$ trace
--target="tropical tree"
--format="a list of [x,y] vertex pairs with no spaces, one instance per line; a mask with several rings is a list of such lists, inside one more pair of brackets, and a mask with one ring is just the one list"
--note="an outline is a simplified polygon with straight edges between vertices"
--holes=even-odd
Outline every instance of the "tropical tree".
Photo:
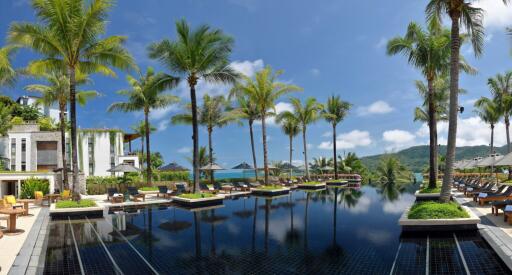
[[14,52],[15,48],[11,46],[5,46],[7,47],[0,48],[0,87],[5,85],[6,86],[13,86],[15,82],[16,76],[17,74],[15,70],[12,66],[11,60]]
[[142,111],[144,116],[146,149],[146,156],[147,184],[151,186],[152,176],[151,154],[150,145],[150,132],[149,115],[152,110],[161,109],[178,102],[179,98],[171,94],[165,93],[168,89],[171,89],[177,86],[179,79],[173,76],[163,73],[155,73],[152,67],[148,67],[145,75],[139,74],[139,80],[130,75],[127,76],[127,81],[131,87],[128,89],[118,91],[118,94],[128,97],[127,102],[116,102],[110,105],[108,109],[109,112],[116,111],[129,112]]
[[397,37],[390,40],[387,46],[387,53],[390,55],[402,54],[408,58],[408,62],[415,67],[421,70],[427,82],[426,93],[426,97],[427,123],[429,128],[430,138],[429,142],[430,146],[430,162],[429,187],[435,187],[438,174],[437,168],[437,144],[436,140],[437,132],[435,92],[434,83],[440,75],[446,73],[448,68],[450,53],[450,35],[449,30],[443,29],[438,20],[431,20],[426,31],[418,24],[414,22],[410,23],[407,29],[405,37]]
[[[494,77],[488,79],[488,86],[494,98],[494,99],[500,110],[501,115],[504,119],[506,129],[507,149],[507,153],[511,153],[510,132],[510,116],[512,112],[512,71],[509,71],[504,74],[498,74]],[[512,170],[509,166],[509,173],[508,175],[509,179],[512,179]]]
[[78,184],[78,145],[76,115],[76,78],[77,72],[85,74],[99,73],[109,76],[116,76],[115,72],[111,68],[127,69],[135,67],[131,56],[122,45],[127,38],[123,36],[105,36],[108,12],[113,5],[113,0],[32,0],[32,6],[38,19],[38,23],[16,22],[10,25],[8,36],[8,42],[12,45],[31,49],[42,56],[42,58],[31,62],[26,69],[32,73],[44,73],[50,71],[61,71],[65,70],[70,82],[69,91],[71,130],[71,141],[73,180],[73,190]]
[[322,113],[323,116],[326,121],[331,124],[332,128],[333,148],[334,169],[335,179],[339,178],[338,177],[338,167],[336,155],[337,147],[336,128],[339,123],[344,119],[352,105],[348,102],[341,100],[340,96],[336,96],[332,95],[333,96],[329,97]]
[[11,115],[12,111],[12,107],[0,102],[0,136],[7,134],[7,132],[11,127],[12,126],[11,121],[12,117]]
[[[146,134],[146,126],[144,121],[145,120],[141,121],[137,124],[130,126],[130,127],[134,132],[140,136],[141,140],[141,150],[139,155],[139,159],[140,165],[143,169],[144,165],[144,146]],[[150,124],[149,127],[149,131],[150,133],[154,132],[158,129]]]
[[197,112],[196,87],[199,80],[215,83],[234,83],[239,78],[239,74],[235,70],[229,66],[229,56],[231,53],[233,45],[233,39],[225,34],[219,29],[212,29],[206,25],[201,25],[192,31],[185,20],[176,21],[177,40],[173,41],[165,39],[160,42],[150,45],[149,50],[150,57],[158,60],[171,71],[183,75],[189,85],[190,91],[193,135],[193,170],[194,192],[200,192],[199,183],[199,163],[198,159],[199,149],[198,123]]
[[383,156],[380,161],[377,167],[376,171],[378,176],[381,183],[392,183],[405,182],[410,181],[411,175],[410,171],[406,167],[400,163],[399,159],[393,156]]
[[[212,136],[214,128],[222,128],[235,119],[233,116],[229,115],[228,111],[230,108],[230,104],[223,95],[212,97],[207,94],[205,94],[203,98],[203,104],[199,108],[197,118],[199,125],[206,127],[208,135],[208,146],[210,165],[213,164],[213,149]],[[191,106],[188,104],[186,113],[174,115],[171,119],[172,124],[192,124],[193,120],[191,112]],[[214,174],[212,171],[211,176],[211,183],[214,184]]]
[[253,163],[256,181],[258,180],[258,170],[256,158],[254,138],[253,130],[253,126],[254,122],[260,119],[260,112],[257,105],[253,103],[248,95],[244,94],[237,96],[237,101],[238,107],[230,112],[230,116],[236,119],[244,119],[248,121],[251,147]]
[[283,133],[287,135],[289,139],[289,157],[290,173],[289,178],[291,181],[292,173],[292,167],[293,145],[293,138],[299,134],[301,129],[299,125],[299,123],[296,118],[291,116],[287,116],[277,122],[281,124],[281,129]]
[[[67,121],[66,114],[70,96],[69,91],[70,82],[68,77],[61,73],[51,72],[36,76],[46,79],[47,85],[41,84],[34,84],[26,86],[24,90],[40,93],[41,97],[37,100],[37,104],[41,104],[45,106],[52,106],[57,103],[59,110],[59,125],[61,137],[61,153],[63,173],[63,185],[68,186],[67,162],[66,153],[66,143]],[[76,91],[76,101],[82,106],[84,106],[88,100],[99,95],[97,91],[90,90],[88,91]],[[79,85],[85,84],[90,82],[89,78],[85,75],[81,74],[76,74],[76,84]]]
[[268,156],[266,130],[266,118],[275,115],[275,105],[277,100],[282,96],[288,93],[301,90],[298,86],[288,84],[277,81],[277,78],[284,72],[280,70],[273,72],[271,66],[267,66],[259,72],[257,72],[254,79],[244,76],[243,77],[243,81],[236,83],[230,93],[230,96],[247,96],[252,103],[256,105],[260,113],[259,117],[262,123],[262,137],[264,164],[265,184],[269,184]]
[[[457,114],[459,110],[458,101],[461,39],[460,32],[460,23],[469,34],[475,56],[479,56],[483,51],[484,29],[482,24],[483,10],[472,5],[473,1],[459,0],[430,0],[426,8],[427,20],[432,21],[441,20],[443,15],[448,15],[451,20],[451,37],[450,46],[451,50],[450,57],[450,93],[448,141],[447,145],[446,162],[440,199],[441,203],[450,201],[451,188],[451,184],[453,180],[453,166],[455,159],[456,140],[457,128]],[[509,0],[502,0],[504,4],[508,4]]]
[[[201,166],[205,166],[212,162],[215,162],[215,156],[214,154],[212,159],[210,159],[207,148],[208,147],[202,146],[199,148],[198,154],[199,152],[198,157],[199,165]],[[187,157],[186,159],[192,164],[193,164],[193,157],[191,158]]]
[[486,97],[482,97],[474,103],[475,108],[474,112],[479,116],[482,121],[490,125],[491,133],[490,154],[494,154],[494,129],[496,124],[498,123],[501,116],[499,104],[494,100],[490,99]]
[[[314,98],[310,97],[302,104],[299,98],[291,98],[290,101],[293,107],[293,111],[286,111],[279,114],[279,118],[283,118],[290,117],[298,121],[302,131],[303,142],[304,152],[304,162],[306,165],[308,163],[307,150],[307,141],[306,136],[307,126],[317,121],[321,116],[321,112],[323,109],[323,105]],[[306,174],[306,178],[309,178],[309,171],[308,164],[305,168]]]
[[318,174],[322,174],[324,170],[324,168],[329,167],[333,164],[333,160],[332,158],[320,157],[315,157],[314,159],[313,157],[313,162],[309,165],[314,172]]

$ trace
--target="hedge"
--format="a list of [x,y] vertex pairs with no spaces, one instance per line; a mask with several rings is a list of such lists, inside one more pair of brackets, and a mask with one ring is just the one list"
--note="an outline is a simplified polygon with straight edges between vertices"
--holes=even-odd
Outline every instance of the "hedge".
[[49,193],[49,181],[45,179],[30,178],[26,180],[25,180],[23,184],[21,185],[21,189],[20,198],[25,199],[33,199],[34,197],[34,192],[37,191],[42,191],[45,195]]

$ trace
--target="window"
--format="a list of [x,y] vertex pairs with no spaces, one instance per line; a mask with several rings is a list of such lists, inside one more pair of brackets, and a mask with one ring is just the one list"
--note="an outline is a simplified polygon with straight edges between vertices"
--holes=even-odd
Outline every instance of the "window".
[[11,160],[10,158],[11,164],[11,170],[14,171],[16,170],[16,140],[17,139],[13,138],[11,140]]
[[57,151],[58,141],[36,141],[37,155],[37,171],[50,171],[58,167],[58,155]]
[[88,140],[88,147],[89,165],[89,175],[94,175],[94,141],[93,137],[89,137]]
[[26,171],[26,161],[27,155],[26,144],[26,140],[27,139],[23,138],[21,140],[21,171]]

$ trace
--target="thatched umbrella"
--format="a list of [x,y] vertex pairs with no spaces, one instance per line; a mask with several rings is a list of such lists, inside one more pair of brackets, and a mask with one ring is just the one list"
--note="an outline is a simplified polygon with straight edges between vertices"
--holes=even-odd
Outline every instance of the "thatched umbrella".
[[188,229],[193,224],[187,221],[176,221],[176,210],[174,207],[173,212],[173,220],[171,221],[165,222],[160,224],[159,227],[160,228],[173,233]]
[[213,163],[206,165],[200,168],[200,170],[206,171],[210,171],[211,175],[211,184],[214,184],[214,171],[219,170],[225,170],[225,169],[217,164]]

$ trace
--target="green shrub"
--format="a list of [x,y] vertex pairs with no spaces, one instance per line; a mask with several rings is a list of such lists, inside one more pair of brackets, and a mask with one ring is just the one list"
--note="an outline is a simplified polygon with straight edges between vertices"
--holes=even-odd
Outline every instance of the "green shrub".
[[52,131],[56,130],[56,128],[54,124],[50,118],[48,117],[40,117],[37,121],[41,131]]
[[431,194],[434,193],[440,193],[441,191],[441,187],[432,188],[424,187],[419,190],[419,193]]
[[58,201],[56,204],[56,208],[79,208],[94,207],[97,205],[96,204],[93,200],[89,199],[83,199],[79,201]]
[[454,202],[444,203],[433,201],[427,201],[414,204],[410,210],[408,216],[409,219],[444,219],[465,218],[469,218],[469,215],[461,206]]
[[188,193],[186,194],[182,194],[177,197],[179,197],[188,199],[192,199],[207,198],[213,197],[216,196],[210,193],[192,193],[188,194]]
[[189,172],[187,171],[159,171],[155,173],[157,180],[162,181],[188,181],[189,179]]
[[23,118],[16,116],[11,119],[11,124],[14,125],[20,125],[24,124],[24,122]]
[[115,185],[118,184],[118,180],[117,177],[111,176],[88,176],[86,180],[86,185],[93,184],[111,185]]
[[20,197],[23,199],[33,199],[34,197],[34,192],[37,191],[42,191],[44,195],[49,193],[49,181],[45,179],[29,178],[22,183]]
[[144,187],[140,187],[139,190],[144,191],[158,191],[159,189],[158,187],[152,186],[142,186]]

